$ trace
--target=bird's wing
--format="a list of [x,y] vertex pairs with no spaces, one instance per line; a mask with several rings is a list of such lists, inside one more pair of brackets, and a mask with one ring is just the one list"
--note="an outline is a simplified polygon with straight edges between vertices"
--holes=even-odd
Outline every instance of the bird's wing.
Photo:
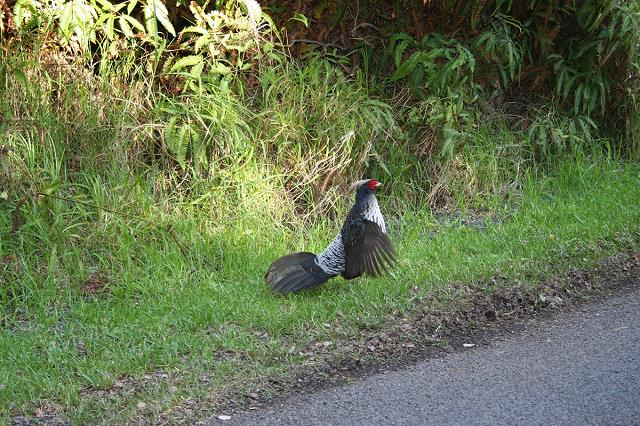
[[349,279],[357,277],[366,272],[370,276],[377,276],[386,271],[396,263],[396,252],[392,243],[388,237],[376,223],[362,218],[358,218],[351,221],[344,227],[342,236],[345,251],[346,263],[343,277]]
[[264,277],[274,292],[284,294],[301,290],[314,288],[327,281],[330,277],[314,262],[316,255],[308,252],[301,252],[283,256],[272,263]]

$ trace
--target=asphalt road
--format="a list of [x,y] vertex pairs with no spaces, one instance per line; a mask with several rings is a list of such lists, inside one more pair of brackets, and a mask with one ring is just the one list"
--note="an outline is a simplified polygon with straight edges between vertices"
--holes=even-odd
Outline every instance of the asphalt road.
[[224,421],[214,420],[215,424],[238,425],[448,425],[524,425],[640,425],[640,285],[598,302],[555,313],[542,319],[532,319],[523,325],[500,333],[489,342],[473,342],[476,346],[422,362],[400,371],[392,371],[360,379],[351,384],[295,397],[267,409],[245,412]]

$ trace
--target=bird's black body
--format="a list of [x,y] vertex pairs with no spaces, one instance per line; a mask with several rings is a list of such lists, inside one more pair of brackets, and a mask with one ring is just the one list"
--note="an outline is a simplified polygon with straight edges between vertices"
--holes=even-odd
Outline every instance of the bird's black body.
[[336,275],[342,275],[346,279],[353,279],[366,273],[375,277],[388,270],[396,261],[396,252],[386,233],[386,225],[373,190],[379,183],[374,180],[364,180],[356,183],[358,186],[355,203],[349,212],[340,232],[323,252],[318,255],[307,252],[296,253],[281,257],[272,263],[265,276],[273,291],[277,293],[288,293],[317,287]]

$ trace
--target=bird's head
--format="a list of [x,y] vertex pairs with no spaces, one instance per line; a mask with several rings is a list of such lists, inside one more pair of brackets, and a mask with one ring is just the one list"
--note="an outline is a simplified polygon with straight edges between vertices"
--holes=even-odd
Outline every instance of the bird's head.
[[350,186],[350,190],[352,190],[357,189],[358,191],[365,188],[371,191],[372,191],[376,188],[382,184],[378,181],[374,179],[364,179],[355,182]]

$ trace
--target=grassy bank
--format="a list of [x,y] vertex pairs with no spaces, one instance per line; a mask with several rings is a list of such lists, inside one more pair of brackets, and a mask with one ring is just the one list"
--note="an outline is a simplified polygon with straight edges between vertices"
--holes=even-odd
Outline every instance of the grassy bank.
[[[503,202],[487,199],[490,210],[482,229],[439,221],[426,210],[389,211],[389,201],[382,192],[379,197],[389,213],[393,237],[403,258],[393,277],[347,283],[338,278],[315,293],[282,298],[270,295],[263,281],[264,270],[275,256],[295,249],[320,250],[338,228],[334,220],[289,228],[248,216],[241,222],[216,223],[187,205],[175,205],[176,232],[190,249],[184,253],[169,234],[154,228],[152,224],[58,200],[71,217],[91,217],[91,226],[80,234],[58,239],[56,232],[72,232],[73,224],[63,218],[32,220],[24,224],[14,239],[3,238],[3,325],[0,336],[0,384],[0,406],[7,417],[18,412],[34,413],[39,406],[46,412],[57,411],[76,423],[121,420],[142,412],[157,413],[170,409],[183,399],[215,394],[225,386],[265,375],[308,361],[299,349],[315,342],[347,338],[363,328],[379,327],[393,311],[409,312],[423,296],[444,295],[449,281],[469,282],[498,273],[532,284],[570,265],[584,265],[621,249],[637,249],[632,236],[640,231],[639,190],[640,167],[597,156],[591,158],[575,155],[549,169],[544,174],[524,173],[519,191]],[[110,199],[127,190],[128,182],[109,187],[97,175],[85,185]],[[10,210],[5,209],[0,225],[4,236],[12,226]],[[91,283],[104,289],[88,296]],[[332,331],[339,322],[339,336]]]

